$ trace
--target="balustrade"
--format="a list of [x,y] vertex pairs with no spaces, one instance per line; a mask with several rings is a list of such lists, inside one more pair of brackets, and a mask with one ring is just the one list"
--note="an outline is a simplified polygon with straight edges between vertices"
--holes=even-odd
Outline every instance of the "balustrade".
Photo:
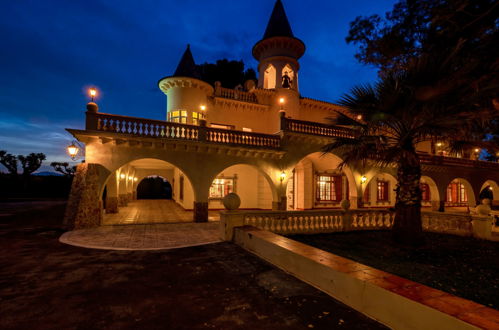
[[216,95],[223,98],[226,98],[240,101],[253,103],[257,103],[257,99],[255,95],[255,94],[243,91],[242,91],[220,87],[221,88],[217,89]]

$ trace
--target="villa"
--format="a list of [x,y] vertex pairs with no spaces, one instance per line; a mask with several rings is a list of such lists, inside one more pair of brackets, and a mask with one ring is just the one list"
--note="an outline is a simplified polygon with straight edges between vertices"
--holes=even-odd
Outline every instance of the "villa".
[[[354,137],[347,126],[331,126],[328,120],[342,113],[358,121],[347,110],[333,103],[308,98],[300,94],[300,59],[305,52],[305,44],[293,34],[281,1],[277,0],[262,39],[253,46],[252,53],[258,63],[258,81],[249,80],[233,89],[228,89],[217,82],[212,85],[200,79],[191,50],[187,47],[173,75],[160,79],[157,86],[167,97],[165,120],[153,120],[100,112],[96,102],[87,103],[85,130],[67,129],[77,140],[85,144],[85,163],[80,165],[76,174],[66,214],[66,222],[75,228],[100,226],[106,215],[119,213],[120,209],[137,198],[137,187],[144,178],[155,175],[163,178],[171,184],[173,202],[184,210],[192,211],[192,220],[198,222],[208,221],[208,210],[223,209],[222,198],[230,192],[238,194],[241,200],[240,209],[259,210],[282,210],[339,209],[342,200],[349,200],[352,209],[388,208],[394,206],[396,181],[394,168],[336,169],[342,158],[341,154],[323,154],[320,149],[335,137]],[[476,205],[484,195],[492,197],[494,203],[499,203],[499,164],[478,160],[479,148],[460,155],[446,154],[446,141],[434,141],[418,144],[422,169],[423,208],[442,212],[449,208],[465,210]]]

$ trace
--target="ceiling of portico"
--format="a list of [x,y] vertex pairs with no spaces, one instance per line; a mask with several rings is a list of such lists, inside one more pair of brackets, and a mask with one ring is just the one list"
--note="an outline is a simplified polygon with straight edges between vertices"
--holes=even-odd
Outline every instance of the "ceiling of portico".
[[148,159],[141,159],[130,162],[129,165],[130,165],[138,169],[172,169],[175,167],[171,164],[157,159],[152,159],[146,158]]

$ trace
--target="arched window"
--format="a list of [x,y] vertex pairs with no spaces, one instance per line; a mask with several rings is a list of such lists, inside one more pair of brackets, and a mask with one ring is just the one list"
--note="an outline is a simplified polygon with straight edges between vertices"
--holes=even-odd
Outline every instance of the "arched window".
[[272,89],[276,87],[276,71],[275,67],[271,64],[269,64],[269,65],[265,71],[264,74],[264,88],[267,89]]
[[295,80],[295,75],[293,70],[289,64],[286,64],[282,71],[281,75],[282,77],[282,87],[287,88],[292,88],[296,85],[294,84]]

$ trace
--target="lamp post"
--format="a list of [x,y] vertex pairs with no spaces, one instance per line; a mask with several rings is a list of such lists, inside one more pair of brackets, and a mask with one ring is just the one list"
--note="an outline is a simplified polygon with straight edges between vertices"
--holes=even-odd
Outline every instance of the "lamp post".
[[94,101],[95,96],[96,98],[97,92],[96,88],[93,87],[89,89],[89,94],[91,98],[91,102],[95,102]]

